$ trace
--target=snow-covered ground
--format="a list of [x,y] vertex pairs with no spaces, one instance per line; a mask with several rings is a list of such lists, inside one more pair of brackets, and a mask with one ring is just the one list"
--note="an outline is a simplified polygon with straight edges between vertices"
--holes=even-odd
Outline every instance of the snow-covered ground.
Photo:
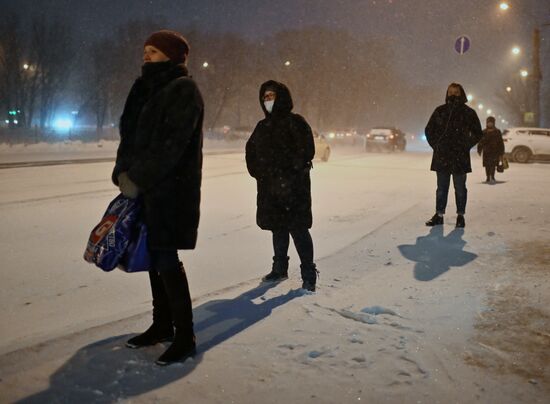
[[270,233],[260,231],[254,224],[255,185],[247,175],[242,154],[208,155],[205,160],[201,229],[196,251],[179,253],[188,270],[195,309],[199,356],[184,363],[161,369],[151,364],[164,347],[133,351],[122,348],[128,335],[145,329],[150,321],[150,294],[146,274],[104,273],[84,262],[81,257],[88,234],[117,190],[108,182],[112,163],[24,168],[0,170],[1,235],[0,240],[2,294],[0,298],[0,396],[7,402],[27,398],[24,402],[111,402],[128,399],[134,402],[253,403],[308,402],[325,403],[546,402],[550,389],[550,164],[512,165],[496,185],[485,185],[480,159],[474,158],[474,172],[468,178],[469,198],[466,230],[455,230],[452,193],[445,226],[429,229],[422,223],[434,213],[435,175],[428,170],[430,157],[427,153],[365,154],[358,150],[335,150],[329,163],[316,163],[312,175],[315,224],[312,230],[321,277],[316,295],[301,293],[296,253],[291,254],[291,279],[278,285],[259,285],[259,277],[270,269],[271,251]]

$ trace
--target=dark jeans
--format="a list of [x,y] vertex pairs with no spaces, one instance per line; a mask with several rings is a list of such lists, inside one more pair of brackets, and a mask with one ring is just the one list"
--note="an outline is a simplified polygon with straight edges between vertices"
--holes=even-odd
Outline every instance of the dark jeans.
[[277,230],[273,231],[273,244],[275,257],[287,258],[290,241],[290,236],[292,236],[293,240],[301,262],[304,265],[312,264],[314,257],[314,251],[312,238],[308,229],[301,229],[297,230]]
[[487,179],[494,179],[495,177],[495,172],[496,166],[486,166],[485,168]]
[[452,176],[455,193],[455,197],[457,209],[457,214],[465,215],[465,211],[467,199],[467,193],[466,182],[467,174],[453,174],[441,172],[437,172],[436,210],[436,212],[440,214],[444,214],[446,210],[451,176]]
[[159,273],[170,271],[179,271],[179,260],[177,250],[150,250],[150,253],[152,270]]

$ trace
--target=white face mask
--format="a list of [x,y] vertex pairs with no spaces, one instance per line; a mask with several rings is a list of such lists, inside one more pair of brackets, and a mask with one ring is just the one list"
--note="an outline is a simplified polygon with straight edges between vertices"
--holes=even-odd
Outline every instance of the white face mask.
[[271,113],[274,105],[274,100],[270,100],[272,101],[264,101],[264,105],[267,112]]

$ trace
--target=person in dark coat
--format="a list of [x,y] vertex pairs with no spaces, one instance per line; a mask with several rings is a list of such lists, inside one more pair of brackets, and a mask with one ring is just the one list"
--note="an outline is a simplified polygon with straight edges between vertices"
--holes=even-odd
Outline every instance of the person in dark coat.
[[437,172],[436,213],[426,224],[428,226],[441,225],[444,221],[443,217],[445,213],[451,177],[454,185],[457,210],[456,227],[465,227],[464,217],[467,199],[466,177],[471,171],[470,149],[478,143],[483,134],[479,119],[475,111],[466,105],[467,101],[466,93],[460,84],[453,83],[447,88],[446,102],[435,109],[425,129],[426,138],[433,151],[431,170]]
[[274,252],[272,271],[264,277],[264,281],[280,281],[288,278],[289,258],[287,254],[291,235],[301,261],[302,288],[314,292],[318,273],[314,260],[313,242],[309,230],[312,226],[311,191],[310,172],[315,151],[314,140],[311,128],[302,116],[292,113],[293,103],[289,89],[282,83],[270,80],[261,85],[259,96],[260,104],[265,116],[256,126],[246,145],[246,160],[248,171],[257,181],[257,224],[262,229],[272,231]]
[[504,155],[505,149],[501,131],[495,127],[495,118],[491,116],[486,119],[486,129],[483,130],[483,136],[478,144],[477,149],[479,155],[483,155],[483,165],[486,171],[486,183],[495,183],[495,170]]
[[153,323],[147,331],[129,340],[126,345],[131,348],[138,348],[173,339],[172,345],[159,357],[156,363],[162,365],[185,359],[195,353],[195,341],[191,301],[186,274],[183,265],[179,260],[177,249],[195,249],[200,213],[199,209],[201,192],[203,100],[196,84],[188,75],[186,62],[189,51],[189,45],[183,36],[176,32],[163,30],[153,34],[145,41],[142,74],[134,83],[128,96],[120,122],[120,132],[121,138],[112,179],[124,195],[131,198],[140,198],[143,203],[143,219],[148,229],[148,243],[152,264],[149,275],[153,299]]

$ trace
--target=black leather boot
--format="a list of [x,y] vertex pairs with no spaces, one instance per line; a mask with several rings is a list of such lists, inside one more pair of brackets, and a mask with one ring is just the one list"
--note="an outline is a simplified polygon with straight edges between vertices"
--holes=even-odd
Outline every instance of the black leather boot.
[[152,292],[153,316],[153,323],[145,332],[130,339],[126,342],[126,347],[134,349],[154,345],[161,342],[167,341],[172,339],[174,335],[174,331],[168,298],[164,289],[163,283],[159,275],[156,271],[149,271],[150,284]]
[[262,278],[263,281],[268,282],[273,282],[282,281],[288,279],[289,257],[279,257],[273,256],[273,263],[271,272]]
[[465,221],[464,216],[459,214],[457,217],[456,222],[456,228],[464,228],[465,226]]
[[309,264],[303,264],[300,266],[302,279],[303,281],[302,288],[313,293],[316,289],[316,282],[319,272],[316,267],[317,266],[313,263]]
[[196,352],[196,343],[193,328],[193,321],[192,304],[186,274],[182,263],[180,261],[180,270],[176,271],[165,271],[160,274],[162,280],[167,294],[172,316],[172,320],[175,327],[175,336],[171,345],[157,360],[155,364],[163,366],[176,362],[183,361],[189,357],[194,356]]

